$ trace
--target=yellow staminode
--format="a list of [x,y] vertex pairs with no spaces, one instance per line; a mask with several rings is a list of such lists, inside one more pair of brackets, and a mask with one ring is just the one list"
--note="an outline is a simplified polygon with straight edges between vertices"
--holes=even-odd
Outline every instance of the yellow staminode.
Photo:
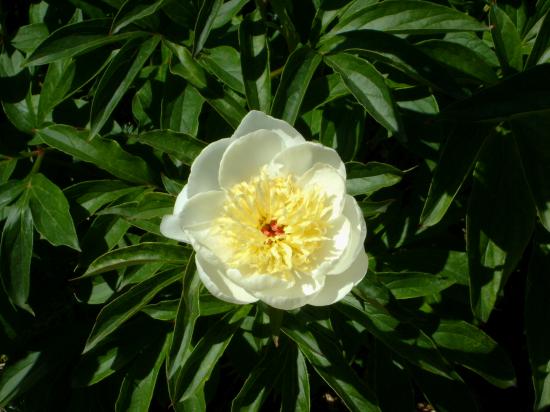
[[298,185],[296,177],[289,175],[272,177],[265,166],[259,175],[247,181],[236,184],[227,192],[223,213],[214,223],[213,229],[230,251],[228,265],[241,269],[244,273],[273,274],[290,280],[295,272],[308,273],[316,263],[315,253],[326,239],[327,232],[330,227],[329,218],[331,211],[330,198],[316,186],[303,188]]

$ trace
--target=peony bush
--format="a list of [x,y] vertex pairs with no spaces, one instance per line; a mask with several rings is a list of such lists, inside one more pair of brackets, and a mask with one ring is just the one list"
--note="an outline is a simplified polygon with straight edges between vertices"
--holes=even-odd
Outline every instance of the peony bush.
[[550,277],[550,168],[549,1],[313,0],[20,0],[0,3],[0,412],[53,411],[363,411],[543,411],[549,408],[550,337],[548,333]]

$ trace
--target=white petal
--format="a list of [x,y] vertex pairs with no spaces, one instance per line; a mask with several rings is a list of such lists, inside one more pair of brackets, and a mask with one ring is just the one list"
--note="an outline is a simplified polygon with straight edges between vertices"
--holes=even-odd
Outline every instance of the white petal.
[[224,153],[231,142],[231,138],[224,138],[209,144],[201,152],[195,159],[192,164],[187,186],[188,198],[202,192],[213,190],[219,190],[218,176],[221,159]]
[[367,231],[364,217],[362,212],[355,199],[349,195],[345,195],[344,208],[342,213],[349,221],[351,225],[350,241],[346,249],[334,267],[331,268],[329,275],[342,273],[345,270],[356,260],[357,256],[364,247],[364,243]]
[[313,253],[312,258],[315,261],[321,262],[319,266],[312,270],[312,276],[316,277],[321,275],[325,275],[329,272],[331,272],[333,267],[337,264],[349,246],[349,244],[351,237],[351,225],[347,218],[343,216],[340,216],[333,221],[333,226],[327,234],[328,239],[322,244],[318,250]]
[[276,275],[262,274],[247,274],[235,268],[229,268],[227,271],[227,275],[233,282],[251,292],[274,289],[287,289],[293,285],[293,282],[288,281]]
[[332,212],[329,219],[333,219],[340,215],[342,211],[346,192],[345,181],[335,168],[329,165],[316,163],[298,180],[298,184],[305,190],[310,190],[317,188],[325,193],[331,198],[332,208]]
[[272,131],[266,130],[257,130],[240,138],[232,142],[223,155],[219,171],[219,182],[221,187],[228,189],[238,183],[249,180],[251,177],[259,175],[260,169],[265,165],[271,162],[274,156],[284,148],[284,144],[283,140],[279,135]]
[[262,301],[275,308],[286,310],[296,309],[307,304],[318,291],[322,290],[326,278],[323,276],[317,279],[310,277],[304,278],[300,283],[289,289],[284,290],[278,289],[265,290],[251,293]]
[[306,142],[306,143],[289,147],[278,154],[273,158],[273,163],[282,165],[281,171],[292,174],[296,176],[301,176],[309,169],[317,163],[327,164],[336,169],[343,179],[346,179],[346,173],[345,166],[341,159],[335,150],[322,145],[318,143]]
[[351,289],[361,281],[367,272],[368,266],[368,258],[363,248],[353,263],[347,270],[340,274],[326,277],[324,286],[319,293],[312,298],[308,303],[315,306],[323,306],[332,304],[340,300],[351,291]]
[[160,227],[160,231],[162,235],[168,238],[176,240],[187,243],[191,243],[189,238],[182,229],[181,224],[180,217],[176,215],[165,215],[162,219]]
[[195,260],[200,279],[212,295],[220,299],[231,303],[244,304],[256,302],[258,299],[251,295],[242,288],[230,281],[224,274],[225,269],[222,263],[218,261],[217,262],[203,257],[197,252]]
[[185,204],[180,213],[180,222],[182,229],[186,229],[198,225],[210,222],[221,215],[225,198],[225,193],[222,191],[209,191],[200,193],[190,198]]
[[286,122],[282,120],[274,118],[262,112],[253,110],[248,113],[242,120],[240,124],[230,139],[237,139],[255,131],[262,129],[273,131],[282,137],[286,148],[288,147],[305,142],[305,140],[302,135]]

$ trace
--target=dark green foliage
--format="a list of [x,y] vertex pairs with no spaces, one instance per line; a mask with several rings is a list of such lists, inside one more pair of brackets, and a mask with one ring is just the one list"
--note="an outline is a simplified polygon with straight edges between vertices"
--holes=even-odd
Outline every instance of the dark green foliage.
[[[311,0],[102,0],[24,0],[0,4],[0,404],[8,411],[202,411],[306,411],[311,410],[414,411],[419,403],[430,404],[438,411],[547,410],[550,406],[550,347],[548,298],[550,285],[550,2]],[[259,304],[238,306],[217,300],[204,289],[196,273],[192,249],[160,236],[160,217],[171,212],[175,198],[186,182],[193,160],[208,143],[229,136],[248,111],[258,109],[293,124],[305,137],[334,148],[347,163],[347,192],[356,197],[367,221],[370,268],[365,278],[342,302],[323,308],[309,306],[283,313]]]

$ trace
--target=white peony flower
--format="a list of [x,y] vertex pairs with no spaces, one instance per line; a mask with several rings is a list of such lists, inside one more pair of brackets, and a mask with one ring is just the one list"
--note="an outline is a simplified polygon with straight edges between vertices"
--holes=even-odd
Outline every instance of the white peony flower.
[[363,215],[354,198],[346,194],[346,175],[345,166],[335,151],[320,144],[308,142],[289,124],[258,111],[250,111],[230,138],[225,138],[210,144],[201,152],[192,165],[188,183],[177,197],[173,214],[164,216],[160,229],[164,236],[191,244],[196,252],[196,264],[199,275],[206,288],[219,299],[238,304],[245,304],[260,300],[276,308],[289,310],[308,304],[320,306],[331,304],[343,298],[367,273],[368,261],[363,245],[366,234],[366,227]]

